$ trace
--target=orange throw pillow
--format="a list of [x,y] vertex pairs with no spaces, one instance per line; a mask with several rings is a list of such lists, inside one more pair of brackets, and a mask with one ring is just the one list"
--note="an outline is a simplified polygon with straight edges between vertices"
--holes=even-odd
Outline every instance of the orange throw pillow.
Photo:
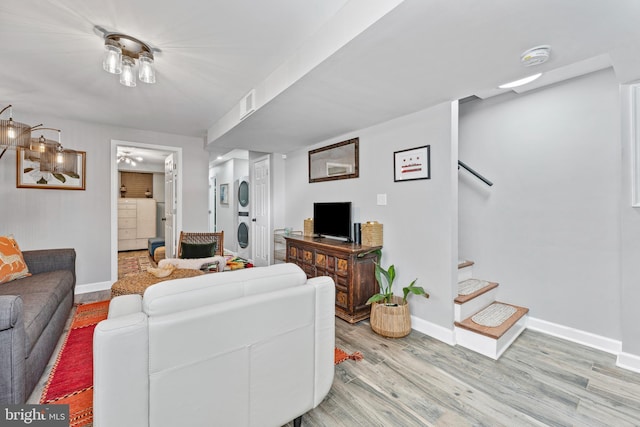
[[25,262],[22,253],[19,248],[17,242],[12,237],[0,236],[0,284],[31,275]]

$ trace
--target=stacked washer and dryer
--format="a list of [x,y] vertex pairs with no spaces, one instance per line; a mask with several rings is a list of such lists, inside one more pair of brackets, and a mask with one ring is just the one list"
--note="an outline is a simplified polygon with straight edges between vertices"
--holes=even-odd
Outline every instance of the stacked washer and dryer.
[[237,238],[238,248],[237,255],[242,258],[249,260],[251,256],[250,243],[250,232],[251,228],[250,211],[250,193],[249,176],[239,178],[237,188],[238,209],[237,232]]

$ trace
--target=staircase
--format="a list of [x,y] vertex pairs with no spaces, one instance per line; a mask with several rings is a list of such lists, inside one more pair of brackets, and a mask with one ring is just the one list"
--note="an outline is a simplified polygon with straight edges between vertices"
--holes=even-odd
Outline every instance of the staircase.
[[[459,261],[458,268],[458,295],[454,300],[454,322],[455,339],[457,344],[493,359],[497,360],[502,354],[526,328],[528,316],[528,308],[517,306],[496,301],[499,284],[473,278],[472,270],[474,263],[470,261]],[[506,320],[497,325],[493,322],[499,313],[505,313]]]

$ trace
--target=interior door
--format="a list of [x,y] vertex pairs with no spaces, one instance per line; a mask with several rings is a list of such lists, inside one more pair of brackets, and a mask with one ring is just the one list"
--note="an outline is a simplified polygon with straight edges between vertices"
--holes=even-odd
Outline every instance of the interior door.
[[177,199],[177,163],[175,158],[175,154],[170,154],[165,160],[165,243],[166,257],[171,258],[175,257],[177,252],[176,247],[177,242],[176,235],[176,216],[178,200]]
[[255,266],[265,266],[270,264],[271,256],[270,209],[270,181],[269,177],[270,165],[269,157],[264,157],[253,163],[253,175],[252,180],[254,188],[253,191],[253,215],[252,222],[253,226],[252,234],[254,237],[253,252],[253,258]]

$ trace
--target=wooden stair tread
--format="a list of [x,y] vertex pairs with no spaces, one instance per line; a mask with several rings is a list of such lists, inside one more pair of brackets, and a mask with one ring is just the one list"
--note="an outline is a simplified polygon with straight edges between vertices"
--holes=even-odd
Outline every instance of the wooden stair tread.
[[474,263],[473,261],[463,260],[459,260],[458,267],[458,269],[460,269],[474,265]]
[[524,316],[528,313],[529,309],[528,308],[516,306],[511,304],[501,303],[502,304],[509,305],[516,308],[516,312],[504,322],[500,325],[496,327],[490,327],[479,325],[471,320],[472,316],[460,322],[454,322],[455,326],[466,329],[497,340],[503,335]]
[[498,283],[492,282],[488,282],[488,285],[468,295],[458,295],[454,300],[455,304],[462,304],[471,300],[497,287],[498,287]]

